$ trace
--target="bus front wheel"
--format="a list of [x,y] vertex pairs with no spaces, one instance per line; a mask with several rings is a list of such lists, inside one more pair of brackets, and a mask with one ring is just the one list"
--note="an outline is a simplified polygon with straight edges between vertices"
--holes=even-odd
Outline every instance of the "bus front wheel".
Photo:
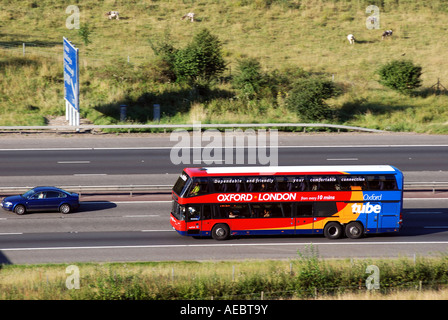
[[326,224],[324,228],[324,234],[326,238],[331,239],[337,239],[341,237],[343,232],[343,228],[342,227],[339,223],[335,222],[331,222],[327,224]]
[[214,226],[212,230],[212,237],[216,240],[225,240],[229,238],[230,234],[230,229],[228,225],[224,224],[218,224]]

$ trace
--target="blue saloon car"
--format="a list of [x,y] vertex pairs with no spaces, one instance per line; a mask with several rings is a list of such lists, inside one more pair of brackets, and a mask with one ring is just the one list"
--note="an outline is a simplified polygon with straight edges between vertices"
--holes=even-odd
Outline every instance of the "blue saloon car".
[[54,187],[37,187],[28,191],[21,195],[11,196],[4,198],[0,205],[4,209],[8,211],[12,211],[19,215],[32,211],[58,211],[64,214],[69,213],[79,208],[79,196],[77,193],[73,193]]

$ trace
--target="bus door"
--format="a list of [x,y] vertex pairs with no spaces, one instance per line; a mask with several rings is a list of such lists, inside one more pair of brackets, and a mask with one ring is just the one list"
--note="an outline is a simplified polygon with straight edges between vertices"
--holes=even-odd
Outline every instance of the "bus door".
[[314,225],[313,208],[313,203],[296,203],[293,210],[294,214],[293,217],[295,229],[295,234],[313,234]]
[[400,212],[400,202],[382,202],[381,212],[378,219],[378,232],[391,232],[395,231],[399,228]]
[[210,227],[212,215],[212,206],[208,204],[200,205],[202,204],[197,204],[193,205],[188,205],[186,209],[186,230],[187,235],[207,235],[206,231],[210,231]]
[[201,232],[202,226],[201,213],[202,209],[202,205],[190,205],[186,206],[186,230],[187,235],[199,235]]
[[370,233],[376,233],[378,229],[380,217],[383,213],[383,209],[380,202],[368,202],[363,204],[363,211],[365,212],[366,218],[366,231]]

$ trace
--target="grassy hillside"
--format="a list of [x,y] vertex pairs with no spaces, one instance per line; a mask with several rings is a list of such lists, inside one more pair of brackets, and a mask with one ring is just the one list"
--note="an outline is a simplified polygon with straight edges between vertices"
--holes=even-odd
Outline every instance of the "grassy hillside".
[[[1,0],[0,17],[0,125],[46,124],[49,118],[64,114],[62,55],[62,36],[66,37],[80,48],[80,98],[81,116],[99,125],[119,122],[119,106],[127,103],[130,122],[152,123],[152,104],[159,103],[162,107],[162,123],[199,121],[206,122],[300,122],[300,116],[287,109],[284,102],[287,92],[278,92],[275,99],[239,100],[228,80],[234,75],[238,59],[257,58],[265,71],[271,73],[302,69],[334,80],[344,91],[341,95],[327,101],[337,116],[326,121],[388,130],[439,133],[448,133],[448,92],[435,95],[431,88],[440,79],[441,84],[448,88],[448,52],[447,31],[448,5],[443,1],[379,0],[375,1],[359,0],[302,0],[172,0],[160,1],[80,0],[75,4],[79,7],[81,25],[87,23],[92,31],[89,46],[84,44],[77,30],[66,29],[66,7],[74,3],[53,0],[25,1]],[[168,36],[176,47],[184,47],[199,30],[208,28],[222,42],[224,55],[228,67],[222,79],[204,92],[198,92],[185,85],[162,82],[150,43]],[[423,84],[415,96],[404,96],[380,85],[375,70],[392,59],[409,59],[423,68]],[[380,9],[380,29],[366,29],[366,6],[376,4]],[[108,20],[103,14],[111,10],[119,10],[121,20]],[[195,12],[198,21],[193,23],[180,19],[186,12]],[[394,37],[381,41],[381,33],[387,29],[394,29]],[[349,45],[346,36],[352,32],[358,41],[355,45]],[[23,56],[23,41],[26,45]]]

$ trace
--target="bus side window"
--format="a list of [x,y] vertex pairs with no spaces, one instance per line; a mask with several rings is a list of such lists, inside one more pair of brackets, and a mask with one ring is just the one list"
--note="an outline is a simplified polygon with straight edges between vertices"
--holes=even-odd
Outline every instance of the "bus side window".
[[333,215],[338,212],[337,207],[335,202],[316,202],[314,205],[314,216],[319,217],[328,217]]
[[393,176],[386,176],[385,179],[385,189],[388,190],[396,190],[398,189],[395,177]]
[[211,180],[213,184],[213,188],[214,192],[220,192],[224,193],[233,192],[244,192],[244,187],[243,180],[240,178],[213,178]]
[[392,175],[388,175],[384,176],[370,176],[368,177],[368,181],[369,189],[372,190],[396,190],[398,189],[395,177]]
[[282,203],[283,214],[283,218],[284,217],[288,218],[292,216],[292,204],[290,203]]
[[255,187],[254,183],[250,181],[246,181],[246,187],[248,192],[253,192],[255,191]]
[[222,204],[224,205],[219,205],[219,218],[229,218],[233,219],[240,218],[248,218],[250,217],[250,213],[248,204],[231,204],[227,205]]
[[294,191],[298,192],[303,191],[310,190],[310,188],[308,188],[307,179],[306,181],[305,177],[293,177],[292,180],[292,182],[288,182],[288,191]]
[[261,217],[262,208],[261,207],[259,204],[250,204],[250,218],[257,218]]
[[304,179],[297,178],[289,176],[279,176],[281,177],[277,177],[277,186],[276,191],[283,192],[300,191],[304,191],[306,188]]
[[384,181],[378,176],[368,176],[367,178],[368,182],[369,190],[382,190],[384,186]]
[[264,185],[264,190],[260,190],[263,191],[272,192],[277,190],[276,181],[275,179],[271,178],[266,178],[266,183]]
[[208,180],[207,178],[195,178],[192,183],[188,192],[188,196],[190,197],[207,194],[209,193],[209,189]]
[[339,187],[338,181],[337,181],[336,177],[332,176],[318,176],[313,178],[309,181],[313,181],[313,186],[312,190],[315,191],[317,190],[322,191],[333,191],[337,190],[336,184]]
[[221,219],[226,218],[227,210],[226,212],[226,207],[228,207],[228,205],[215,205],[214,218],[215,219]]
[[213,186],[214,192],[224,192],[224,185],[221,180],[217,179],[214,179],[213,182]]
[[348,182],[346,177],[340,177],[339,186],[340,186],[340,190],[345,191],[349,191],[351,190],[351,186],[349,180]]
[[202,220],[206,220],[211,219],[212,215],[212,206],[207,204],[205,205],[203,205],[202,216]]
[[239,204],[239,205],[235,205],[236,212],[238,216],[238,218],[250,218],[249,204]]
[[296,203],[295,208],[295,216],[298,217],[309,217],[313,216],[313,204],[311,203]]
[[276,177],[277,182],[277,186],[276,191],[282,192],[283,191],[291,191],[289,190],[288,189],[288,179],[287,177],[279,176],[281,177]]
[[279,218],[283,217],[283,213],[282,208],[280,203],[276,204],[274,204],[272,205],[270,211],[271,209],[271,217],[278,218]]
[[259,176],[261,177],[247,177],[246,180],[247,191],[250,192],[268,192],[275,191],[276,189],[276,181],[274,178],[270,177],[265,177]]

